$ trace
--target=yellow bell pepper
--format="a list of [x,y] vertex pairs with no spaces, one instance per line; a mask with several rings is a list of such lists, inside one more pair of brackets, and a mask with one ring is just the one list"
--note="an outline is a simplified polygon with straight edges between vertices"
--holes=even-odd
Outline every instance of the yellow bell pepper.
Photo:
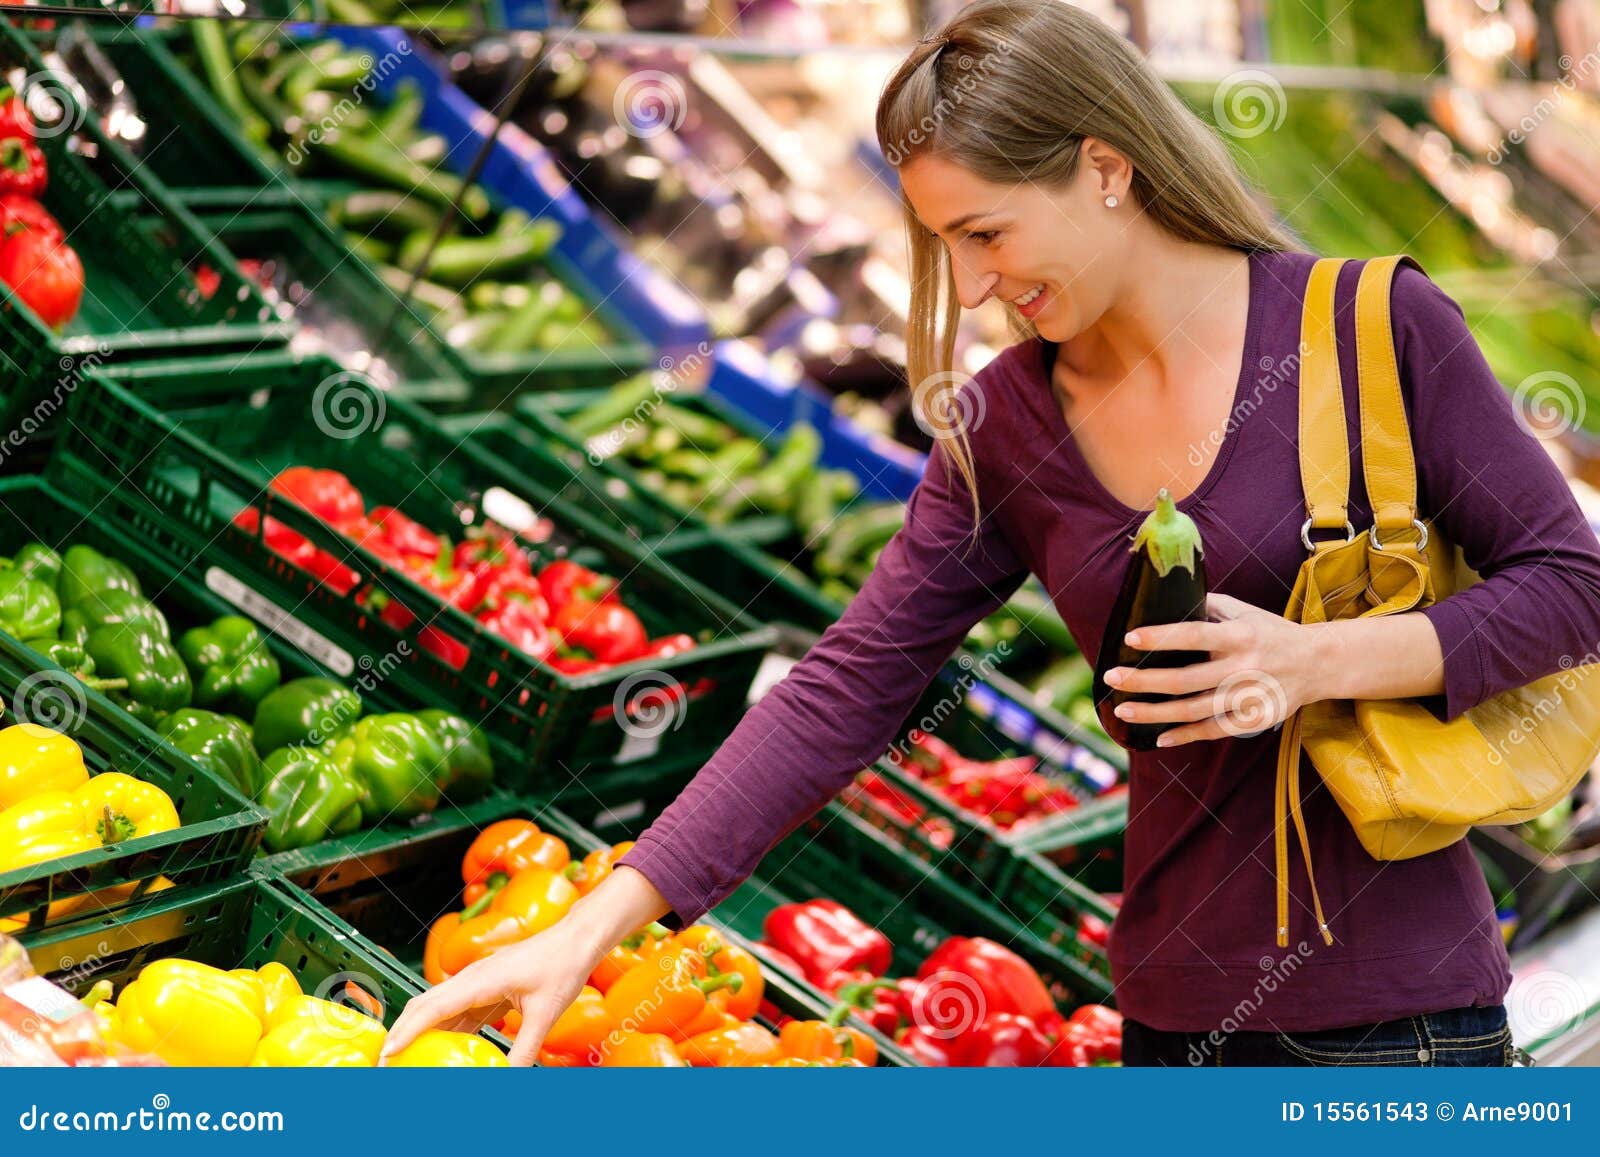
[[[372,1067],[375,1063],[375,1050],[370,1053],[356,1042],[336,1033],[330,1033],[324,1023],[311,1016],[286,1019],[274,1027],[261,1039],[251,1063],[252,1067]],[[380,1024],[380,1043],[383,1029]]]
[[0,730],[0,810],[9,809],[29,797],[43,791],[73,791],[89,780],[81,749],[71,738],[52,729],[31,723],[20,723]]
[[84,831],[82,804],[74,792],[50,788],[0,811],[0,873],[99,846],[98,842],[89,839]]
[[278,1005],[268,1023],[269,1031],[294,1021],[306,1021],[313,1025],[324,1039],[348,1043],[368,1058],[367,1064],[375,1064],[386,1036],[386,1029],[381,1022],[353,1008],[310,995],[291,996]]
[[103,846],[98,840],[79,831],[45,831],[32,835],[0,841],[0,872],[5,872],[96,849]]
[[108,844],[179,828],[181,821],[169,796],[157,786],[119,772],[107,772],[93,777],[77,789],[75,794],[83,810],[85,830]]
[[138,978],[123,989],[116,1003],[121,1040],[135,1051],[155,1053],[172,1065],[245,1066],[251,1061],[264,1030],[259,1014],[262,992],[225,971],[198,962],[172,958],[154,961],[143,969]]
[[272,961],[255,970],[264,991],[266,1019],[269,1028],[277,1025],[281,1019],[276,1011],[290,998],[301,995],[302,991],[295,975],[283,963]]
[[495,1046],[483,1038],[472,1034],[441,1030],[427,1030],[404,1048],[386,1059],[386,1065],[396,1067],[509,1067],[509,1061]]

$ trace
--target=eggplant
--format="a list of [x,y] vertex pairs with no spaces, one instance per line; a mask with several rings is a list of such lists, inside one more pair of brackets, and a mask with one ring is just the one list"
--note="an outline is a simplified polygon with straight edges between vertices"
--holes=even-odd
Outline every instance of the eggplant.
[[1199,532],[1193,521],[1177,509],[1168,489],[1158,493],[1157,504],[1133,537],[1130,561],[1106,627],[1094,671],[1093,696],[1097,715],[1109,737],[1128,750],[1155,750],[1158,735],[1176,724],[1129,723],[1115,715],[1115,708],[1123,702],[1166,702],[1178,696],[1148,693],[1132,693],[1110,687],[1105,681],[1106,672],[1116,667],[1175,668],[1209,660],[1208,651],[1142,650],[1125,645],[1125,635],[1136,628],[1186,621],[1204,621],[1207,584]]

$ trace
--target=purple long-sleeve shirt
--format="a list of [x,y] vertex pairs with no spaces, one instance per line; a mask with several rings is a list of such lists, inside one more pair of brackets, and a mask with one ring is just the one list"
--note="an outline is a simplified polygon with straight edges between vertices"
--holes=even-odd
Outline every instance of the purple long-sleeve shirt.
[[[971,440],[983,513],[974,543],[968,491],[939,446],[910,501],[905,523],[844,615],[746,716],[717,753],[620,861],[641,871],[672,904],[671,926],[695,921],[755,869],[762,856],[887,748],[918,698],[973,623],[997,607],[1032,571],[1044,583],[1085,655],[1095,655],[1129,557],[1128,539],[1144,515],[1112,498],[1081,457],[1050,388],[1041,340],[1011,346],[973,380],[984,404]],[[1366,853],[1308,762],[1302,768],[1304,815],[1334,946],[1318,938],[1299,853],[1290,854],[1291,922],[1288,949],[1276,948],[1272,797],[1279,735],[1273,732],[1132,754],[1123,900],[1108,943],[1118,1002],[1124,1013],[1159,1029],[1303,1031],[1359,1024],[1504,999],[1510,967],[1484,878],[1466,842],[1409,861],[1377,862]],[[1558,670],[1563,656],[1589,656],[1600,639],[1600,546],[1550,456],[1519,423],[1453,301],[1416,270],[1401,266],[1394,281],[1392,313],[1419,477],[1419,505],[1485,580],[1424,610],[1443,644],[1446,691],[1434,705],[1450,720],[1484,699]],[[1301,563],[1304,502],[1297,455],[1299,322],[1312,254],[1252,253],[1249,321],[1232,419],[1203,482],[1177,505],[1199,525],[1211,588],[1281,614]],[[1352,303],[1362,262],[1349,262],[1339,276],[1337,329],[1350,435],[1358,430]],[[1352,464],[1351,518],[1360,530],[1372,522],[1358,456]]]

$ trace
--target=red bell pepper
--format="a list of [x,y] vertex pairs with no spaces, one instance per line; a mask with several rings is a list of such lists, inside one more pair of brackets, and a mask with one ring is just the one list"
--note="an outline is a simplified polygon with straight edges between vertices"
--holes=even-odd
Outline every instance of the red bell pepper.
[[649,643],[646,631],[636,615],[618,602],[592,602],[574,599],[555,609],[550,626],[560,638],[563,652],[572,658],[591,658],[603,664],[623,663],[639,657]]
[[839,970],[826,975],[818,986],[842,1004],[849,1005],[853,1013],[883,1035],[892,1038],[900,1026],[899,989],[897,981],[879,978],[870,972],[859,970]]
[[13,193],[35,198],[42,196],[47,184],[47,171],[45,157],[33,140],[15,136],[0,139],[0,192]]
[[947,939],[924,960],[917,973],[918,979],[946,983],[968,990],[973,983],[983,996],[984,1017],[1004,1012],[1026,1016],[1038,1022],[1056,1011],[1048,989],[1032,966],[1011,950],[991,940],[958,936]]
[[469,529],[467,538],[455,546],[453,561],[456,567],[474,573],[481,587],[486,587],[493,577],[505,573],[527,576],[532,572],[527,555],[517,544],[512,534],[492,524]]
[[980,1025],[959,1037],[956,1053],[960,1065],[974,1067],[1037,1067],[1045,1064],[1052,1051],[1052,1043],[1030,1017],[1004,1012],[990,1014]]
[[1080,1006],[1066,1019],[1059,1018],[1046,1030],[1056,1039],[1048,1060],[1055,1067],[1082,1067],[1088,1065],[1121,1063],[1122,1015],[1100,1003]]
[[404,565],[409,559],[423,560],[430,564],[437,560],[441,550],[441,538],[392,506],[377,506],[367,513],[364,519],[347,525],[346,533],[377,556],[387,561]]
[[8,85],[0,86],[0,139],[11,138],[19,138],[29,143],[36,139],[35,122],[20,95]]
[[764,939],[797,961],[808,979],[816,984],[829,974],[841,970],[863,970],[874,976],[882,975],[890,967],[893,946],[883,933],[864,922],[844,905],[829,899],[819,898],[778,906],[769,912],[764,922]]
[[549,605],[537,580],[529,574],[517,572],[508,568],[491,574],[482,586],[479,609],[495,609],[507,602],[518,602],[526,605],[529,611],[542,623],[548,623],[550,616]]
[[[317,547],[309,540],[276,519],[267,518],[263,540],[268,548],[294,565],[310,574],[320,582],[341,594],[346,594],[355,587],[358,577],[356,572],[342,563],[330,553]],[[254,535],[261,524],[261,514],[255,507],[246,507],[238,512],[233,519],[234,524]]]
[[561,559],[549,564],[539,572],[538,581],[552,612],[558,611],[568,603],[577,600],[592,602],[614,602],[617,598],[617,581],[566,559]]
[[0,194],[0,236],[9,237],[22,229],[28,229],[58,241],[64,240],[64,230],[54,216],[37,199],[18,193],[12,192]]
[[363,498],[346,476],[336,470],[294,466],[281,471],[272,481],[271,488],[336,528],[341,528],[361,517],[364,511]]
[[1109,940],[1110,926],[1105,920],[1091,912],[1083,912],[1078,918],[1076,929],[1079,939],[1085,943],[1103,948],[1107,947]]
[[697,645],[692,636],[681,633],[659,637],[650,641],[642,652],[634,658],[640,659],[649,658],[666,658],[692,650]]
[[922,1065],[933,1067],[950,1067],[958,1064],[958,1038],[932,1032],[912,1023],[897,1039],[896,1043]]
[[[59,237],[23,227],[0,243],[0,279],[50,327],[60,329],[76,316],[84,291],[84,275],[81,263],[75,251]],[[21,143],[13,139],[0,143],[0,147]]]
[[509,599],[496,606],[481,608],[476,617],[484,626],[517,649],[537,659],[549,660],[555,649],[555,640],[533,604],[519,599]]

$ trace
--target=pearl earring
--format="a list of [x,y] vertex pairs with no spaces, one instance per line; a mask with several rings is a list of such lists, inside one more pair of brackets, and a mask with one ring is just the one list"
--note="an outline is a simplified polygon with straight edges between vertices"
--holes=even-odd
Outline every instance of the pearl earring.
[[1105,196],[1104,203],[1107,208],[1115,208],[1119,203],[1116,195],[1113,194]]

